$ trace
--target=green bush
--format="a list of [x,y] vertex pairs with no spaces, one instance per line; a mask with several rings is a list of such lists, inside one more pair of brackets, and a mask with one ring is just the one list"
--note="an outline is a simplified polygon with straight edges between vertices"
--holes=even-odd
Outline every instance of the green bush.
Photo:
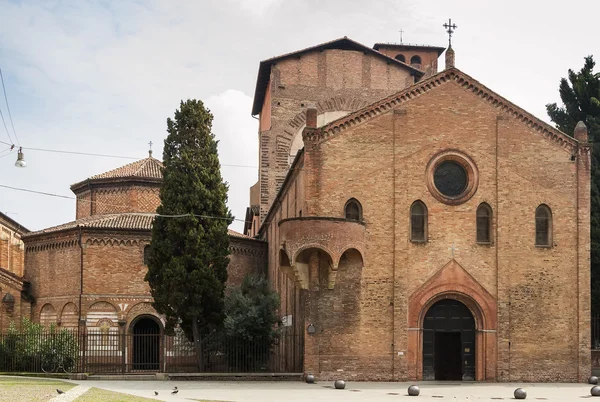
[[46,371],[56,369],[61,363],[65,371],[70,371],[75,369],[77,362],[79,351],[76,335],[65,329],[58,330],[56,325],[52,324],[49,329],[45,329],[41,324],[34,323],[24,317],[20,330],[12,321],[7,332],[0,339],[0,370],[8,372],[38,372],[42,370],[42,364]]
[[268,280],[262,276],[248,275],[244,279],[240,287],[232,289],[227,295],[225,301],[225,319],[220,339],[224,352],[228,357],[229,368],[241,371],[265,371],[269,357],[273,348],[278,342],[280,334],[279,326],[280,322],[277,312],[280,305],[280,296],[272,290]]

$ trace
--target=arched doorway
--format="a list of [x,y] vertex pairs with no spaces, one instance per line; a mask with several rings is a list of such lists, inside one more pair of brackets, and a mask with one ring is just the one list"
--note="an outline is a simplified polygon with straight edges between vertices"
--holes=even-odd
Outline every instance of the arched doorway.
[[140,318],[134,322],[132,332],[133,341],[132,344],[132,370],[159,370],[160,366],[160,327],[157,321],[153,318],[147,316]]
[[424,318],[423,327],[423,380],[475,380],[475,334],[475,320],[472,313],[463,303],[453,299],[443,299],[432,305],[428,310]]

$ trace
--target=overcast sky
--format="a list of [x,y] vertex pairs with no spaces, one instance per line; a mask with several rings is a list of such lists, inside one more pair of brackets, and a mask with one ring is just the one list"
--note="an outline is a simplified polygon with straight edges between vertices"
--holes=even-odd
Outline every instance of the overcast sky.
[[[544,104],[559,101],[558,84],[569,68],[580,70],[585,56],[592,54],[600,61],[600,44],[597,33],[600,2],[577,0],[563,2],[506,0],[501,2],[482,1],[344,0],[296,0],[108,1],[21,1],[0,0],[0,61],[16,131],[28,165],[25,169],[15,168],[16,150],[9,154],[3,151],[8,147],[0,143],[0,185],[71,196],[69,185],[134,160],[58,154],[27,149],[39,148],[98,153],[137,158],[147,157],[148,141],[154,142],[154,155],[161,159],[167,117],[172,116],[181,99],[195,98],[203,100],[214,114],[214,133],[218,139],[221,164],[258,166],[257,123],[250,115],[259,61],[345,36],[371,47],[375,42],[398,42],[403,29],[405,43],[445,46],[448,38],[441,25],[450,18],[459,26],[453,38],[457,67],[526,110],[547,121]],[[75,219],[75,201],[16,191],[0,187],[0,210],[33,231]],[[243,220],[250,187],[257,180],[257,168],[223,166],[222,174],[230,186],[229,204],[235,217]],[[5,104],[0,96],[0,107],[10,128]],[[11,142],[0,124],[0,141]],[[236,222],[231,227],[241,232],[244,223]]]

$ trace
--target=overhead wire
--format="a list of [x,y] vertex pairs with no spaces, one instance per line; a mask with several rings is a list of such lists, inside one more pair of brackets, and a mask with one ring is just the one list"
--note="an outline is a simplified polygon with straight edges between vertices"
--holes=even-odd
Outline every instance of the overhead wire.
[[[91,153],[87,152],[71,151],[56,149],[37,148],[29,147],[22,147],[23,150],[32,151],[36,151],[56,153],[69,154],[87,156],[92,156],[114,158],[126,159],[135,160],[140,160],[143,158],[128,156],[107,154]],[[235,164],[221,164],[221,166],[226,167],[230,167],[249,168],[258,169],[258,166]],[[6,145],[11,145],[13,144],[4,143]],[[3,143],[1,140],[0,143]]]
[[14,143],[12,139],[9,131],[6,124],[3,113],[2,114],[2,110],[0,107],[0,117],[2,121],[7,134],[9,139],[11,143],[10,145],[12,145]]
[[[2,70],[0,67],[0,79],[2,83],[3,91],[9,117],[12,129],[13,129],[14,136],[16,141],[19,146],[21,146],[20,142],[19,142],[17,134],[14,125],[10,109],[5,86],[3,78]],[[6,123],[5,126],[6,128]]]
[[[35,190],[28,189],[6,185],[0,184],[0,188],[3,188],[31,193],[65,199],[74,200],[82,202],[92,203],[98,205],[126,208],[129,205],[123,204],[116,204],[105,202],[87,200],[75,197]],[[231,218],[220,216],[216,216],[196,214],[158,214],[154,213],[132,212],[139,214],[145,214],[157,217],[172,218],[179,218],[191,216],[208,219],[215,219],[228,220]],[[251,223],[251,221],[247,221],[244,219],[239,219],[233,218],[233,221],[245,222]],[[126,213],[125,211],[120,213]]]

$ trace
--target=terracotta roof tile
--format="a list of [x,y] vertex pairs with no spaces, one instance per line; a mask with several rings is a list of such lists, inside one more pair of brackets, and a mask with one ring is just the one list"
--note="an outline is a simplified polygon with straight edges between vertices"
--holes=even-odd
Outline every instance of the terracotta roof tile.
[[96,215],[83,218],[60,225],[29,233],[23,236],[25,238],[37,235],[62,231],[79,227],[86,228],[111,229],[151,230],[154,215],[147,213],[120,213],[122,214]]
[[119,178],[141,178],[162,179],[162,174],[161,169],[163,166],[162,162],[152,157],[150,157],[125,165],[107,172],[92,176],[90,180],[98,179]]
[[[104,229],[133,230],[151,230],[154,214],[146,213],[119,213],[121,214],[97,215],[87,217],[60,225],[44,229],[39,231],[27,233],[23,238],[44,234],[53,233],[65,230],[73,229],[79,227],[85,228]],[[248,239],[253,239],[251,237],[235,231],[228,229],[229,236],[237,238]]]

